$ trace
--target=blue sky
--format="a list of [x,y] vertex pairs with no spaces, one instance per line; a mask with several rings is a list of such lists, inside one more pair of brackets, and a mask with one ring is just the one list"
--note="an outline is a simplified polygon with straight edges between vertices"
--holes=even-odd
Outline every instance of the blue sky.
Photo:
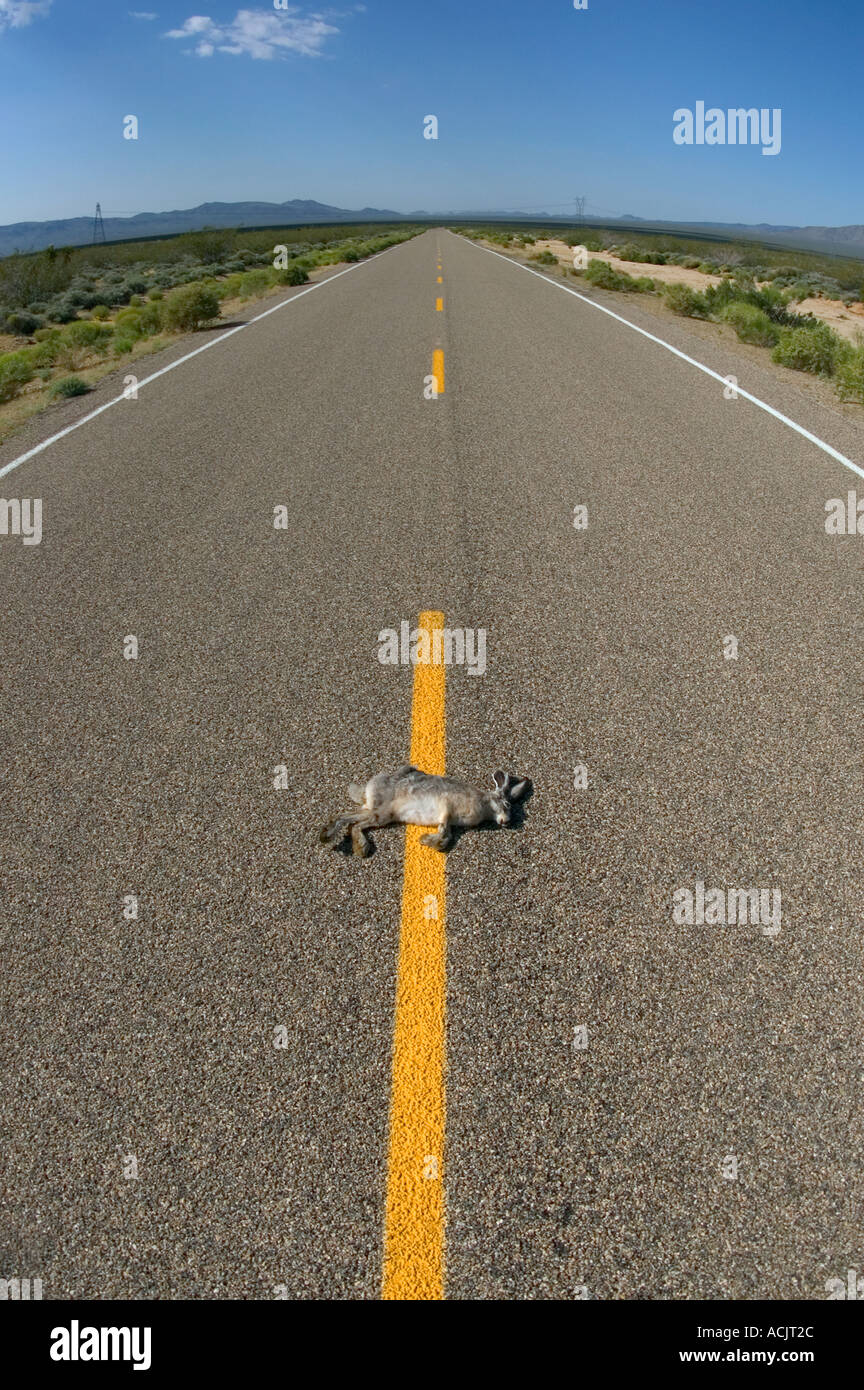
[[[0,0],[0,223],[91,214],[98,199],[106,213],[158,211],[216,200],[312,198],[346,207],[379,206],[400,210],[505,208],[567,212],[579,193],[597,213],[748,222],[841,224],[864,222],[861,163],[863,101],[858,73],[864,38],[864,6],[856,0],[732,0],[711,6],[690,0],[588,0],[588,10],[574,11],[572,0],[393,0],[277,11],[271,2],[133,0],[139,17],[119,0]],[[782,150],[765,157],[759,147],[675,145],[672,112],[701,100],[709,106],[782,108]],[[139,140],[122,139],[122,120],[128,113],[139,116]],[[438,116],[439,140],[422,139],[422,118]]]

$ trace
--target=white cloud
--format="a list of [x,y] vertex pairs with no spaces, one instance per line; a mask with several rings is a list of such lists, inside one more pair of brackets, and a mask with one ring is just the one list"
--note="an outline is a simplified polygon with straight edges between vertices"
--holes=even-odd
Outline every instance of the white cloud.
[[14,28],[23,27],[31,23],[34,19],[47,16],[53,0],[0,0],[0,32],[10,27]]
[[320,56],[323,45],[328,37],[339,32],[337,28],[327,23],[318,15],[303,16],[296,7],[287,10],[271,11],[239,10],[233,21],[226,24],[217,23],[209,17],[196,15],[188,18],[180,29],[169,30],[166,37],[177,39],[193,38],[195,42],[194,52],[201,57],[211,57],[215,51],[236,55],[246,55],[256,59],[272,59],[293,52],[310,57]]

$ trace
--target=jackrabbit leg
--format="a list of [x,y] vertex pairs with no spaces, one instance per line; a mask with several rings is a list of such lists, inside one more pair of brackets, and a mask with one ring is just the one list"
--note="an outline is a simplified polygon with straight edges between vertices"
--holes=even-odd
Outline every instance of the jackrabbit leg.
[[437,833],[421,836],[421,843],[444,852],[450,849],[455,841],[455,837],[451,826],[449,816],[440,823]]
[[376,813],[366,810],[353,813],[345,813],[337,817],[327,826],[322,829],[319,837],[322,843],[338,847],[350,832],[353,852],[365,858],[371,853],[372,844],[365,833],[367,829],[376,827],[381,823]]

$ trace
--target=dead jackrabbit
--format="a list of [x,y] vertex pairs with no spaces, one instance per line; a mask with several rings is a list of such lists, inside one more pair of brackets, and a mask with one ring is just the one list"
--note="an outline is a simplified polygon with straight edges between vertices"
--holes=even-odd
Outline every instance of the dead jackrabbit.
[[422,836],[422,843],[445,852],[455,843],[454,829],[477,826],[490,820],[502,827],[510,822],[512,805],[524,796],[530,784],[527,778],[519,779],[500,770],[494,773],[494,791],[482,791],[459,779],[428,774],[411,765],[403,765],[394,772],[376,774],[363,787],[353,782],[349,787],[349,796],[364,809],[339,815],[320,832],[320,842],[337,848],[350,832],[354,854],[365,857],[372,853],[373,845],[367,834],[367,830],[394,824],[438,825],[437,833]]

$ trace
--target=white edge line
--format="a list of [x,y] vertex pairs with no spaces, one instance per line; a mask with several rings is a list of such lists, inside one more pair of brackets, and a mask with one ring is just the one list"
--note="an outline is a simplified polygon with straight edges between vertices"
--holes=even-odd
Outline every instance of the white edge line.
[[[522,263],[486,247],[481,246],[467,238],[461,237],[463,241],[537,277],[553,287],[572,295],[592,307],[624,324],[724,385],[729,385],[729,378],[722,375],[660,338],[594,300],[552,280]],[[735,392],[788,426],[863,479],[864,469],[821,439],[753,394],[736,385]]]
[[[351,265],[293,295],[243,323],[230,329],[157,371],[137,383],[136,391],[228,338],[313,291],[323,287],[345,274],[361,269],[393,248],[389,247],[367,258],[358,265]],[[82,426],[116,404],[128,399],[125,392],[104,403],[67,427],[39,443],[0,469],[0,479],[56,442]]]

